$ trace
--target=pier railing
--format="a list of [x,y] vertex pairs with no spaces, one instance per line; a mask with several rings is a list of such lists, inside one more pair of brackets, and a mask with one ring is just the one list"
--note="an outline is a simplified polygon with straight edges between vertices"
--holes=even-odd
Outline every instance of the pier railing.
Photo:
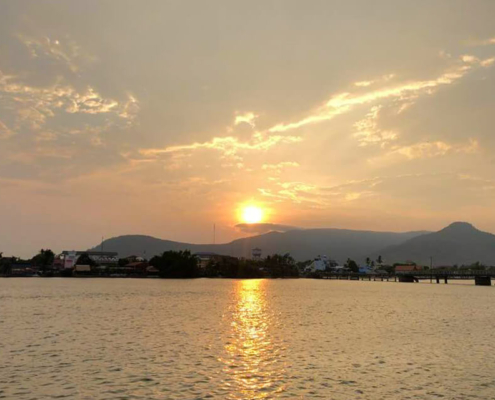
[[433,270],[406,271],[387,274],[347,273],[326,272],[322,273],[321,278],[324,279],[349,280],[380,281],[418,282],[421,280],[429,280],[432,282],[440,283],[442,281],[447,284],[449,280],[474,280],[476,285],[490,286],[492,278],[495,278],[495,272],[491,271],[473,270]]

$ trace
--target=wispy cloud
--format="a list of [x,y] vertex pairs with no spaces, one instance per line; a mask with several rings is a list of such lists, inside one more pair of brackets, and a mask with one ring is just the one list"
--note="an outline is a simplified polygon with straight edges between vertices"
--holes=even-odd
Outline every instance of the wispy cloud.
[[244,123],[248,124],[249,125],[253,128],[255,128],[255,119],[259,116],[251,112],[241,114],[237,114],[235,118],[234,125],[238,125]]
[[339,115],[349,111],[356,106],[373,103],[381,100],[390,99],[396,99],[408,102],[423,94],[432,94],[438,87],[452,84],[463,77],[476,66],[487,67],[491,65],[495,61],[492,59],[481,60],[472,56],[466,55],[461,58],[461,63],[453,67],[434,79],[409,82],[393,86],[356,94],[346,92],[334,95],[331,99],[308,116],[296,122],[280,123],[269,129],[270,132],[283,132],[301,127],[307,125],[330,120]]
[[392,164],[399,163],[405,159],[410,160],[429,159],[454,155],[476,155],[480,150],[479,142],[475,139],[471,138],[466,143],[450,143],[442,140],[421,142],[405,145],[392,145],[388,147],[386,152],[377,156],[367,160],[370,165],[379,166],[384,166]]
[[139,111],[139,104],[136,98],[129,94],[125,99],[116,99],[103,97],[93,86],[88,86],[83,90],[78,90],[71,85],[58,82],[48,87],[37,87],[25,84],[14,76],[4,74],[0,70],[0,93],[3,104],[17,110],[17,121],[19,126],[27,123],[31,129],[38,130],[46,123],[48,118],[54,117],[57,113],[62,112],[69,114],[87,114],[91,115],[102,114],[110,114],[119,119],[129,122],[134,120]]
[[140,150],[140,154],[147,156],[156,156],[162,154],[192,151],[202,149],[210,149],[220,151],[226,157],[236,157],[240,151],[264,151],[269,149],[278,144],[289,143],[295,143],[300,142],[302,138],[295,136],[267,135],[260,133],[256,133],[251,140],[243,142],[236,138],[231,136],[223,137],[216,137],[209,141],[205,142],[198,142],[186,145],[171,146],[157,149],[144,149]]
[[374,80],[366,80],[354,82],[354,86],[359,87],[368,87],[377,83],[381,82],[385,82],[389,81],[395,77],[395,74],[388,74]]
[[466,43],[467,45],[474,46],[482,46],[495,45],[495,37],[491,37],[493,38],[483,39],[468,40]]
[[372,144],[379,144],[383,147],[389,143],[397,139],[398,136],[396,132],[389,130],[383,130],[379,128],[378,123],[379,114],[382,107],[380,105],[372,107],[372,108],[365,118],[355,123],[354,126],[357,132],[353,135],[358,139],[360,146],[364,146]]
[[423,142],[398,148],[389,153],[390,155],[399,154],[404,156],[409,159],[428,158],[444,156],[450,153],[456,153],[475,154],[479,149],[479,145],[478,141],[471,138],[467,144],[457,144],[455,145],[447,143],[443,141],[429,142]]
[[275,164],[263,164],[262,167],[263,170],[271,171],[273,172],[280,173],[285,169],[291,167],[299,167],[299,163],[295,162],[288,161],[286,162],[282,162]]
[[0,138],[7,138],[14,135],[14,133],[5,123],[0,120]]
[[249,224],[242,223],[234,226],[238,229],[243,232],[250,233],[256,233],[261,234],[275,231],[278,232],[285,232],[293,230],[297,230],[302,229],[294,226],[270,223],[261,223]]
[[275,199],[279,201],[289,201],[298,204],[305,202],[315,203],[314,193],[318,188],[314,185],[298,181],[296,182],[281,182],[277,180],[273,188],[258,188],[258,192],[263,196]]
[[358,87],[367,87],[373,84],[375,82],[373,81],[357,81],[359,82],[355,82],[354,85]]
[[49,58],[66,65],[74,73],[79,72],[81,68],[81,64],[85,64],[94,61],[94,57],[91,56],[84,52],[80,46],[72,40],[68,39],[61,40],[57,39],[52,39],[48,37],[38,38],[29,37],[24,35],[18,35],[19,40],[27,47],[32,58]]

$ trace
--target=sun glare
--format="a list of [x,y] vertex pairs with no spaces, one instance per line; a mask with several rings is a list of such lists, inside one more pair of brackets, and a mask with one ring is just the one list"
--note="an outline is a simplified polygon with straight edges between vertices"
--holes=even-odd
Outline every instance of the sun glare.
[[246,206],[242,211],[242,219],[245,223],[249,224],[258,223],[262,221],[263,219],[263,211],[260,207],[254,206]]

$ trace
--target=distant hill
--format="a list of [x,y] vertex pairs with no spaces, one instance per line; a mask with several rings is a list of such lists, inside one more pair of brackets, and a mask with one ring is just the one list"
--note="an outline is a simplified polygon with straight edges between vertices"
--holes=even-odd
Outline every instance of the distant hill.
[[[240,239],[224,244],[194,244],[169,241],[141,235],[131,235],[115,237],[104,241],[103,246],[104,250],[118,252],[120,257],[132,255],[144,255],[148,258],[168,250],[189,250],[193,252],[211,252],[239,257],[250,257],[252,248],[261,248],[264,256],[277,253],[289,253],[297,260],[313,259],[319,255],[327,255],[343,264],[349,257],[362,264],[368,256],[378,253],[380,249],[398,245],[428,232],[411,232],[403,233],[360,231],[340,229],[307,229],[305,230],[293,230],[282,233],[278,232],[272,232],[261,235]],[[99,250],[101,246],[97,246],[92,250]]]
[[406,241],[400,244],[394,245],[380,251],[380,253],[385,261],[389,263],[411,260],[424,265],[430,265],[430,256],[433,257],[434,266],[469,265],[478,261],[487,265],[495,265],[495,235],[480,231],[470,224],[465,222],[456,222],[443,229],[438,232],[422,235]]

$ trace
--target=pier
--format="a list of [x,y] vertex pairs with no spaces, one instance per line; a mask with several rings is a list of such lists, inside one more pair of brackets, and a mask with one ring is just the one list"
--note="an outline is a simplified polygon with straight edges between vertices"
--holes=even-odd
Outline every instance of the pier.
[[474,280],[476,286],[491,286],[491,280],[495,277],[495,273],[484,271],[472,271],[468,270],[464,271],[460,270],[454,271],[444,270],[446,271],[438,271],[434,270],[418,271],[414,271],[397,274],[400,282],[418,282],[421,280],[430,280],[431,283],[435,282],[438,284],[442,282],[446,284],[451,280]]
[[432,283],[440,284],[441,283],[448,284],[449,281],[456,280],[474,280],[475,285],[480,286],[491,286],[493,277],[495,279],[495,273],[484,271],[445,271],[427,270],[425,271],[415,271],[390,274],[370,274],[348,273],[326,273],[320,278],[325,279],[348,280],[377,281],[389,281],[405,283],[413,283],[428,280]]

